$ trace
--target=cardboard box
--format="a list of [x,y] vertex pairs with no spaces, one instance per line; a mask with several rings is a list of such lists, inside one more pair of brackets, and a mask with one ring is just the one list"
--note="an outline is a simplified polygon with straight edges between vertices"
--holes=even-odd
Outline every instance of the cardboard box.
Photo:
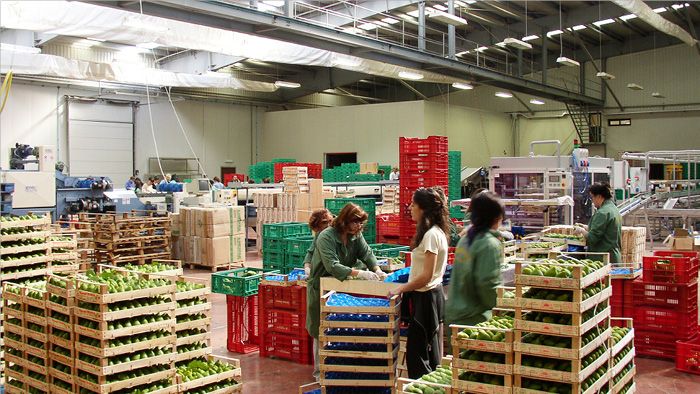
[[202,259],[201,246],[201,238],[192,236],[183,236],[185,237],[180,237],[182,245],[184,261],[187,263],[200,264]]
[[689,232],[685,229],[679,228],[675,228],[672,236],[670,236],[669,243],[669,248],[676,250],[694,250],[695,245],[695,241],[693,237],[691,237]]
[[172,259],[179,260],[184,260],[184,255],[182,238],[178,236],[172,236],[171,241],[171,255]]
[[203,239],[202,256],[202,264],[209,266],[218,266],[233,263],[245,262],[245,238],[241,235],[229,236]]
[[378,173],[378,163],[374,162],[369,162],[371,163],[360,163],[360,173],[363,174],[374,174]]
[[174,236],[179,236],[181,232],[180,223],[180,215],[177,213],[170,213],[169,218],[170,216],[171,224],[171,235]]
[[308,223],[309,220],[313,211],[314,210],[297,210],[296,212],[296,216],[295,221],[298,222]]
[[234,221],[234,222],[212,225],[201,225],[197,227],[195,235],[199,237],[208,238],[212,238],[224,236],[235,235],[239,235],[245,232],[245,221]]
[[323,192],[323,180],[321,179],[311,179],[308,181],[309,189],[309,193],[312,195],[321,195]]
[[200,209],[197,213],[197,223],[207,225],[225,224],[234,221],[241,221],[245,219],[245,207],[241,206],[225,206],[227,207],[209,208]]

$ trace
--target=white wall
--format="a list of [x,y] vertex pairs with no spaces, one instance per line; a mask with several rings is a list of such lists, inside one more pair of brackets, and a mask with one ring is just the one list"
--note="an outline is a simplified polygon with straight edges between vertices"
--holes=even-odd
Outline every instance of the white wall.
[[[255,153],[255,130],[261,127],[262,109],[257,107],[190,100],[176,101],[175,106],[194,149],[209,176],[219,175],[221,166],[236,166],[237,170],[246,173]],[[0,116],[0,168],[9,169],[9,149],[17,142],[33,145],[54,145],[58,147],[58,159],[67,163],[67,139],[64,95],[92,97],[97,94],[95,90],[62,87],[31,85],[15,81],[5,108]],[[161,157],[189,158],[193,156],[186,144],[169,103],[161,98],[151,104],[156,139]],[[155,157],[155,147],[152,137],[147,105],[141,105],[135,112],[135,155],[136,169],[143,174],[148,170],[148,157]],[[123,99],[146,102],[145,98],[124,95]],[[122,184],[123,180],[113,180],[118,184]]]

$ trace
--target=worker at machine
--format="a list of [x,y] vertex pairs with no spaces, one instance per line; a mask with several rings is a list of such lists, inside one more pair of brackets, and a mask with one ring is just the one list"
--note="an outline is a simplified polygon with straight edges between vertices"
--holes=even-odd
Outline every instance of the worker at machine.
[[389,180],[395,181],[393,180],[399,180],[399,169],[395,167],[394,168],[393,167],[389,176]]
[[596,252],[609,253],[611,263],[622,263],[621,252],[621,216],[618,209],[612,200],[612,192],[607,184],[596,183],[590,186],[589,191],[593,203],[597,210],[591,218],[588,226],[577,224],[575,227],[575,234],[584,236],[586,240],[587,250],[590,252]]
[[491,311],[496,305],[496,289],[501,283],[501,268],[503,263],[501,234],[498,230],[505,215],[504,207],[499,197],[494,192],[484,191],[473,197],[470,204],[472,225],[469,229],[466,236],[461,239],[456,249],[455,256],[446,305],[446,324],[474,325],[487,320],[491,317]]
[[143,183],[140,178],[136,177],[135,179],[134,177],[134,191],[137,193],[141,193],[143,189]]
[[449,225],[450,221],[446,198],[441,188],[419,188],[414,192],[410,210],[411,218],[417,223],[417,231],[412,241],[411,266],[408,282],[391,291],[390,295],[403,294],[402,305],[407,305],[410,311],[406,350],[406,361],[409,378],[416,379],[435,370],[440,363],[442,355],[441,336],[441,325],[444,319],[444,298],[442,282],[447,265]]
[[143,188],[143,193],[155,193],[157,192],[154,186],[156,183],[155,184],[155,180],[152,176],[151,178],[149,178]]
[[[312,258],[310,275],[307,281],[307,310],[306,327],[308,332],[314,339],[314,376],[317,380],[320,376],[319,363],[319,341],[320,309],[320,281],[322,277],[334,277],[342,282],[350,277],[367,280],[383,280],[386,276],[379,267],[375,256],[362,235],[362,230],[368,219],[368,214],[357,205],[349,203],[340,212],[329,227],[322,231],[317,237],[315,250]],[[354,268],[358,260],[365,264],[370,271]]]
[[165,174],[165,178],[158,183],[158,185],[170,183],[170,182],[172,179],[172,178],[171,174]]
[[134,190],[135,188],[135,179],[133,176],[129,178],[125,184],[125,189],[128,190]]
[[219,178],[215,176],[212,180],[212,189],[216,190],[220,190],[225,188],[224,184],[223,184]]
[[308,224],[314,235],[313,241],[304,258],[304,265],[305,275],[308,277],[310,273],[312,260],[316,245],[316,240],[319,234],[329,226],[333,220],[333,216],[326,208],[315,210],[311,215]]

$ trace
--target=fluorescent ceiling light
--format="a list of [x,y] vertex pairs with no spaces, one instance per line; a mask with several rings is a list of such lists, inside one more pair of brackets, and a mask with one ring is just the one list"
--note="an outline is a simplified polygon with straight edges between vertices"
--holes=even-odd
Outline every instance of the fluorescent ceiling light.
[[[425,15],[428,16],[438,11],[430,7],[425,7]],[[419,16],[419,11],[417,8],[416,10],[408,12],[407,14],[413,17],[418,18]]]
[[466,51],[464,51],[457,53],[456,52],[456,56],[462,56],[470,53],[470,51],[468,50]]
[[452,87],[463,90],[469,90],[473,89],[473,86],[471,84],[456,82],[452,84]]
[[434,4],[432,7],[441,11],[447,11],[448,9],[448,8],[440,4]]
[[657,13],[662,13],[668,10],[664,7],[661,7],[653,9],[654,12]]
[[480,52],[480,53],[485,51],[489,48],[485,46],[480,46],[475,49],[476,52]]
[[513,96],[511,93],[507,92],[500,92],[500,91],[495,93],[495,96],[502,98],[512,98]]
[[505,45],[515,48],[520,49],[532,49],[532,45],[526,42],[513,38],[505,38],[504,41],[503,41]]
[[658,92],[654,92],[653,94],[652,92],[652,97],[657,98],[665,98],[665,96]]
[[582,25],[576,25],[571,28],[575,31],[577,31],[582,30],[586,28],[586,26]]
[[467,4],[464,2],[457,0],[454,1],[455,6],[462,7],[467,7]]
[[527,41],[534,40],[540,38],[536,35],[529,35],[522,38],[522,41]]
[[376,24],[372,23],[364,23],[357,26],[359,29],[366,30],[372,30],[377,28],[378,27]]
[[637,84],[633,83],[629,83],[628,85],[627,83],[627,88],[631,89],[632,90],[643,90],[643,87]]
[[673,3],[672,8],[678,10],[676,9],[681,9],[687,7],[691,6],[690,5],[689,3],[685,3],[683,4],[674,4]]
[[295,82],[283,81],[277,81],[273,84],[277,87],[280,88],[297,88],[301,87],[301,84]]
[[615,79],[615,76],[606,72],[599,72],[595,75],[598,77],[602,79],[610,80]]
[[609,19],[602,20],[592,23],[596,26],[600,26],[616,22],[612,19],[609,18]]
[[278,8],[284,6],[285,2],[284,0],[265,0],[261,2],[263,3]]
[[162,45],[153,42],[150,42],[146,43],[142,43],[136,44],[137,47],[151,50],[161,46]]
[[508,45],[504,42],[498,42],[500,43],[496,43],[495,45],[502,48],[506,47]]
[[529,102],[530,104],[539,105],[543,105],[546,103],[542,100],[533,98]]
[[561,57],[557,58],[557,63],[561,64],[562,65],[576,67],[580,66],[580,64],[579,62],[572,59],[566,58],[568,57]]
[[628,14],[620,17],[621,20],[625,21],[637,18],[638,17],[634,14]]
[[449,25],[462,26],[467,24],[467,20],[461,17],[441,11],[435,10],[427,16],[432,20],[435,20]]
[[398,73],[399,77],[403,79],[416,80],[420,80],[424,78],[425,77],[421,74],[417,73],[408,71],[402,71]]
[[547,37],[550,37],[561,34],[564,32],[562,30],[556,29],[558,30],[554,30],[547,33]]
[[42,51],[40,48],[25,46],[15,45],[7,43],[0,43],[0,50],[21,53],[25,53],[38,54]]
[[477,2],[476,0],[466,0],[464,1],[468,4],[473,4]]
[[86,37],[87,41],[88,40],[99,42],[104,42],[107,40],[103,39],[96,38],[90,37]]
[[391,25],[394,24],[399,23],[400,21],[396,19],[389,17],[387,17],[382,19],[382,21],[386,23]]

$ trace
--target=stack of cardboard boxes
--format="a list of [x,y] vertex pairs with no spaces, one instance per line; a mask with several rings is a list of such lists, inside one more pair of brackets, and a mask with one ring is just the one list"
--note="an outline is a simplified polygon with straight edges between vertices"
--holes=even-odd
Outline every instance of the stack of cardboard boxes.
[[372,162],[370,163],[360,163],[360,169],[359,173],[362,174],[377,174],[379,169],[379,164],[376,162]]
[[245,261],[246,246],[245,241],[245,217],[244,207],[240,206],[211,205],[196,207],[181,207],[179,216],[180,232],[176,256],[185,263],[207,267],[213,270],[220,268],[229,268],[233,266],[238,266]]
[[[324,208],[324,200],[328,198],[333,198],[333,193],[330,191],[324,191],[322,179],[308,179],[308,192],[290,193],[275,191],[256,193],[253,194],[253,201],[254,205],[257,209],[257,217],[256,228],[260,230],[265,223],[300,222],[308,222],[309,218],[313,212],[315,210]],[[262,246],[262,236],[261,231],[258,231],[257,238],[257,248],[259,252]]]
[[398,213],[400,208],[399,193],[398,188],[394,186],[387,186],[383,188],[382,195],[383,203],[380,209],[381,212],[377,212],[380,214],[389,214]]
[[283,177],[284,191],[287,193],[304,193],[309,192],[309,184],[308,171],[306,167],[285,167],[282,169]]

